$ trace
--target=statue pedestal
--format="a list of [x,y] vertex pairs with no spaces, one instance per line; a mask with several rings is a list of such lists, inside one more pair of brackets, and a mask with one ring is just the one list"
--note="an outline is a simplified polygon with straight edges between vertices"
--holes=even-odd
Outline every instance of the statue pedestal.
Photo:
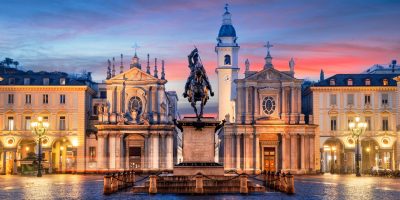
[[213,118],[203,118],[199,121],[197,121],[197,118],[190,118],[186,117],[178,123],[182,125],[183,131],[182,141],[183,143],[183,162],[179,164],[174,166],[173,172],[175,176],[188,176],[195,175],[199,173],[206,175],[224,175],[224,167],[220,164],[215,162],[215,143],[216,145],[215,137],[216,127],[221,123]]

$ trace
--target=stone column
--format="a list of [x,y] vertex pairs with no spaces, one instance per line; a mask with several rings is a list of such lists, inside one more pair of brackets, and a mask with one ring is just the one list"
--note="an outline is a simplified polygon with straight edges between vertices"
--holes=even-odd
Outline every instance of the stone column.
[[287,105],[286,103],[287,99],[286,101],[286,96],[285,87],[282,87],[281,92],[281,98],[282,96],[281,101],[281,113],[284,115],[282,116],[286,115],[286,105]]
[[151,160],[152,158],[152,168],[155,169],[159,169],[160,165],[159,167],[159,135],[158,133],[156,134],[152,134],[152,151],[153,149]]
[[173,133],[168,133],[166,140],[166,156],[167,160],[166,167],[167,169],[172,170],[173,168]]
[[160,143],[162,143],[158,146],[160,146],[160,167],[161,169],[165,169],[166,167],[166,142],[165,133],[163,133],[159,136],[161,136],[161,140]]
[[315,146],[314,139],[315,135],[310,135],[309,140],[310,146],[309,144],[310,150],[310,167],[313,171],[314,170],[316,169],[315,164],[316,157],[315,156]]
[[147,133],[144,138],[144,164],[143,168],[148,169],[149,167],[149,136]]
[[288,156],[287,155],[287,138],[286,140],[287,134],[282,134],[282,161],[282,168],[283,170],[288,169],[288,164],[287,160]]
[[115,147],[116,141],[116,135],[113,133],[109,135],[109,139],[108,143],[110,151],[109,152],[109,169],[116,169],[116,145]]
[[104,135],[100,134],[98,134],[97,147],[97,169],[104,169],[105,166],[104,165],[105,156],[104,151]]
[[305,158],[306,154],[305,149],[306,148],[305,145],[306,144],[305,141],[305,136],[303,135],[301,135],[301,169],[304,170],[305,170],[306,167],[304,166],[306,165],[305,162],[306,162]]
[[224,163],[225,169],[231,169],[232,154],[231,149],[232,151],[231,145],[232,135],[230,135],[226,134],[225,136],[224,134]]
[[259,139],[260,135],[256,134],[255,138],[256,142],[255,153],[256,158],[255,159],[256,162],[254,163],[256,163],[255,170],[261,170],[260,165],[260,141]]
[[247,87],[245,87],[245,121],[248,121],[248,117],[250,112],[249,107],[250,107],[249,92],[249,88]]
[[245,170],[249,170],[253,169],[253,155],[252,151],[253,143],[252,144],[253,135],[249,134],[248,133],[245,137]]
[[52,173],[53,167],[52,156],[52,152],[51,148],[48,152],[49,156],[49,173]]
[[291,139],[290,137],[291,145],[291,156],[290,154],[291,161],[291,165],[290,169],[292,170],[296,170],[297,172],[298,168],[298,162],[297,158],[298,160],[297,151],[297,135],[295,134],[291,134]]
[[241,168],[241,155],[240,151],[241,147],[241,136],[240,134],[236,134],[236,166],[237,170],[240,170]]
[[239,122],[241,122],[242,108],[243,101],[242,98],[242,88],[239,88],[238,86],[237,91],[237,103],[235,104],[236,110],[236,116],[234,116],[236,121]]
[[17,153],[16,155],[17,151],[16,149],[14,152],[13,150],[13,173],[14,175],[18,174],[17,167],[17,156],[16,158]]
[[260,114],[259,107],[260,109],[260,99],[258,97],[258,92],[256,87],[253,87],[254,91],[254,96],[253,94],[254,100],[254,104],[255,112],[253,114],[256,116]]
[[3,149],[3,161],[2,170],[2,174],[4,174],[5,176],[6,172],[6,157],[7,151]]
[[301,102],[302,102],[301,97],[301,87],[298,87],[297,90],[298,91],[297,94],[297,113],[301,114],[299,113],[303,112],[301,110],[302,107]]
[[123,135],[121,134],[116,134],[115,137],[115,167],[116,169],[120,169],[124,168],[122,163],[120,163],[124,160],[122,159],[123,157],[122,143]]

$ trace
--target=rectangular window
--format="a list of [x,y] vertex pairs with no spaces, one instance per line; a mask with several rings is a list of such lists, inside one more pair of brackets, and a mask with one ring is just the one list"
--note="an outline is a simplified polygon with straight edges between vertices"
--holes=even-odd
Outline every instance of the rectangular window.
[[370,105],[371,103],[371,96],[369,95],[365,95],[364,97],[364,101],[365,105]]
[[372,122],[371,124],[371,117],[365,117],[365,121],[367,124],[367,128],[366,129],[367,131],[371,131],[372,127],[371,126]]
[[347,97],[347,105],[354,105],[354,94],[348,94]]
[[9,85],[15,85],[15,78],[9,78],[9,79],[8,82],[9,80]]
[[107,98],[107,92],[105,91],[101,91],[100,94],[100,98]]
[[350,130],[349,125],[351,122],[354,122],[354,118],[352,117],[348,117],[348,125],[347,123],[348,130]]
[[337,129],[337,117],[331,117],[331,131],[336,131]]
[[61,94],[60,97],[60,104],[65,104],[65,94]]
[[14,104],[14,94],[8,94],[8,104]]
[[66,126],[65,121],[65,116],[60,116],[59,121],[59,130],[65,130],[66,128],[66,127],[65,124]]
[[25,96],[26,98],[25,101],[26,99],[25,103],[27,104],[31,104],[31,94],[26,94]]
[[91,162],[95,162],[96,160],[96,147],[89,147],[89,161]]
[[382,120],[382,130],[384,131],[388,131],[389,129],[389,122],[388,117],[383,117]]
[[30,78],[24,78],[24,85],[30,85]]
[[8,130],[10,131],[14,130],[14,118],[12,117],[8,117]]
[[388,100],[389,98],[387,93],[381,95],[382,99],[381,103],[382,101],[382,105],[388,105]]
[[336,94],[331,94],[330,97],[330,105],[332,106],[333,105],[337,105],[337,98]]
[[43,85],[49,85],[49,78],[43,78]]
[[26,116],[25,119],[25,130],[31,130],[31,117],[30,116]]
[[48,94],[43,94],[43,104],[48,104]]

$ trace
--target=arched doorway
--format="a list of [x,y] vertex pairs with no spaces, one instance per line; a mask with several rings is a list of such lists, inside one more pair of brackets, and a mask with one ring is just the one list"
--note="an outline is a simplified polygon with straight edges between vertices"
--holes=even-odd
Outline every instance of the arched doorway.
[[126,165],[128,169],[142,169],[147,167],[149,162],[149,161],[145,160],[145,143],[144,138],[142,135],[136,134],[131,134],[125,138],[126,144]]
[[77,150],[67,138],[63,137],[64,138],[59,138],[54,141],[49,151],[51,151],[51,155],[49,157],[50,162],[51,160],[50,166],[51,164],[52,171],[59,173],[69,173],[74,172],[76,171],[77,155]]
[[338,173],[344,173],[344,172],[345,155],[344,146],[341,141],[337,138],[330,138],[324,143],[323,147],[322,156],[322,171],[326,173],[333,173],[331,174]]
[[[38,167],[36,163],[38,150],[37,145],[37,144],[34,138],[30,138],[24,138],[20,140],[17,146],[16,155],[16,160],[19,162],[15,162],[18,173],[23,174],[28,174],[32,175],[37,173],[37,167]],[[9,161],[9,163],[14,163],[11,161]],[[14,152],[9,152],[10,154]],[[14,168],[14,166],[11,167]]]
[[361,162],[362,160],[361,169],[362,173],[369,173],[374,166],[379,166],[380,162],[379,155],[380,154],[379,149],[380,151],[379,145],[374,139],[370,138],[367,138],[361,141],[361,147],[362,157]]

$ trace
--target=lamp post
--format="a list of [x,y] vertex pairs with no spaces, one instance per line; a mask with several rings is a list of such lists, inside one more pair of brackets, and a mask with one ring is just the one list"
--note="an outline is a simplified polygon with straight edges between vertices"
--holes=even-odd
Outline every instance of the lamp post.
[[355,138],[356,138],[356,160],[356,176],[359,177],[361,176],[360,171],[360,160],[361,158],[359,150],[359,138],[365,131],[367,127],[367,123],[365,122],[360,122],[360,117],[356,117],[354,122],[349,123],[349,128],[352,132],[352,136]]
[[32,131],[33,132],[38,136],[38,145],[39,143],[38,150],[38,170],[37,177],[42,177],[41,169],[42,153],[42,138],[46,132],[49,126],[49,123],[47,122],[43,122],[43,118],[42,117],[38,117],[37,121],[31,123]]

